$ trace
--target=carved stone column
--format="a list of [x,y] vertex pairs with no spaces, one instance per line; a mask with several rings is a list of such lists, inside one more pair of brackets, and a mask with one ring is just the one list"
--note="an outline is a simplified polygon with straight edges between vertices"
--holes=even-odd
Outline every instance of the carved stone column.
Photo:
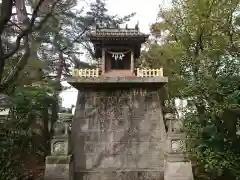
[[51,155],[46,157],[45,175],[44,179],[47,180],[57,179],[60,180],[73,180],[72,163],[72,159],[71,152],[69,144],[69,133],[71,133],[71,128],[72,114],[67,114],[59,113],[59,120],[55,123],[54,128],[54,135],[51,144]]
[[188,157],[186,152],[186,148],[185,144],[186,136],[182,131],[181,123],[178,122],[180,121],[175,120],[174,116],[166,115],[165,118],[169,123],[169,128],[168,135],[166,141],[167,148],[165,154],[164,178],[164,180],[193,180],[192,166],[191,162]]

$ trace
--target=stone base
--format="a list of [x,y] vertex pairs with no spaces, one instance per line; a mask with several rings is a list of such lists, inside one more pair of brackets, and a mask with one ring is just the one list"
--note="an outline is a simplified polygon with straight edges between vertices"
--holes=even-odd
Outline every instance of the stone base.
[[182,153],[165,153],[164,155],[166,163],[167,162],[190,162],[189,159],[189,158],[186,154]]
[[121,171],[117,172],[88,172],[90,173],[81,172],[75,173],[75,178],[78,180],[164,180],[163,177],[163,172],[155,171],[150,172],[146,172],[142,171],[143,172],[133,171]]
[[164,176],[164,180],[194,180],[193,178],[192,167],[191,162],[186,162],[188,161],[182,162],[171,162],[167,161],[165,164]]
[[46,162],[45,171],[44,180],[73,180],[73,174],[72,169],[71,156],[47,156],[46,158]]

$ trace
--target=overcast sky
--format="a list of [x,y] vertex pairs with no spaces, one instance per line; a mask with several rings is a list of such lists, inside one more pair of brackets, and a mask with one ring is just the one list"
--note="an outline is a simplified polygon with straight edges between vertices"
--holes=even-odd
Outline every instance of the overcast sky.
[[[122,16],[127,15],[133,12],[137,12],[136,13],[135,17],[132,18],[130,22],[127,23],[129,28],[134,28],[138,21],[139,21],[139,25],[140,31],[145,33],[149,33],[149,31],[150,25],[156,21],[158,10],[159,5],[168,6],[170,0],[108,0],[107,2],[107,6],[109,13],[109,14],[113,15],[118,14],[116,15]],[[76,104],[77,96],[77,90],[73,88],[71,88],[61,93],[61,97],[63,98],[63,106],[68,108],[72,107],[70,106]],[[85,3],[90,1],[88,0],[84,1],[81,2],[86,6],[89,4]]]

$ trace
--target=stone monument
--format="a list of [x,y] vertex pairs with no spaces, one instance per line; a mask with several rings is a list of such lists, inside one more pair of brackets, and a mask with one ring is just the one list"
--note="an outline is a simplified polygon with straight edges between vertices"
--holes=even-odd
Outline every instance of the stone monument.
[[165,161],[164,176],[164,180],[193,180],[192,166],[191,162],[188,157],[186,151],[186,144],[185,146],[186,135],[183,133],[182,126],[181,122],[175,118],[176,117],[172,114],[166,114],[165,116],[165,120],[168,121],[169,126],[166,141],[167,151],[165,151]]
[[54,135],[51,144],[51,155],[46,157],[44,179],[47,180],[51,180],[55,179],[60,180],[73,180],[73,177],[72,156],[70,153],[70,144],[69,146],[71,129],[72,118],[72,114],[59,113],[59,117],[58,121],[54,124]]
[[[50,169],[47,177],[66,180],[72,179],[77,180],[110,180],[131,179],[164,180],[164,171],[168,174],[165,179],[170,180],[171,171],[174,168],[166,155],[168,151],[169,137],[165,127],[164,118],[159,91],[168,81],[167,77],[164,77],[162,68],[158,69],[148,69],[137,67],[137,60],[140,55],[141,44],[147,40],[148,35],[141,33],[137,27],[133,29],[126,28],[124,29],[119,28],[97,29],[93,30],[90,34],[90,40],[92,41],[95,51],[95,56],[98,61],[95,68],[87,69],[73,69],[72,76],[68,80],[69,84],[78,89],[78,96],[75,113],[72,124],[68,142],[60,139],[67,136],[54,137],[55,146],[64,149],[61,156],[64,160],[61,166],[54,160],[49,162],[49,159],[55,159],[57,155],[53,155],[47,158],[47,164],[51,164],[46,168],[46,172]],[[64,173],[64,178],[59,178],[60,172]],[[58,146],[55,141],[61,142]],[[59,151],[55,149],[52,153],[57,152]],[[63,128],[60,132],[64,132]]]

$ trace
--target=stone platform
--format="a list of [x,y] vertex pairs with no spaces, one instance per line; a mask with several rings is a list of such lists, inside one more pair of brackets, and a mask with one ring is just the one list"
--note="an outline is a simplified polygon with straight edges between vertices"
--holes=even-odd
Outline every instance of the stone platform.
[[124,172],[124,174],[134,174],[139,176],[145,174],[152,175],[157,173],[159,178],[164,169],[164,153],[166,132],[162,114],[161,106],[158,91],[154,89],[145,88],[139,89],[135,88],[117,90],[112,88],[101,91],[101,89],[97,91],[85,87],[83,91],[79,91],[76,112],[74,120],[72,124],[72,132],[71,141],[74,160],[74,171],[77,176],[82,176],[82,178],[92,179],[93,175],[97,179],[101,178],[104,174],[108,177]]

